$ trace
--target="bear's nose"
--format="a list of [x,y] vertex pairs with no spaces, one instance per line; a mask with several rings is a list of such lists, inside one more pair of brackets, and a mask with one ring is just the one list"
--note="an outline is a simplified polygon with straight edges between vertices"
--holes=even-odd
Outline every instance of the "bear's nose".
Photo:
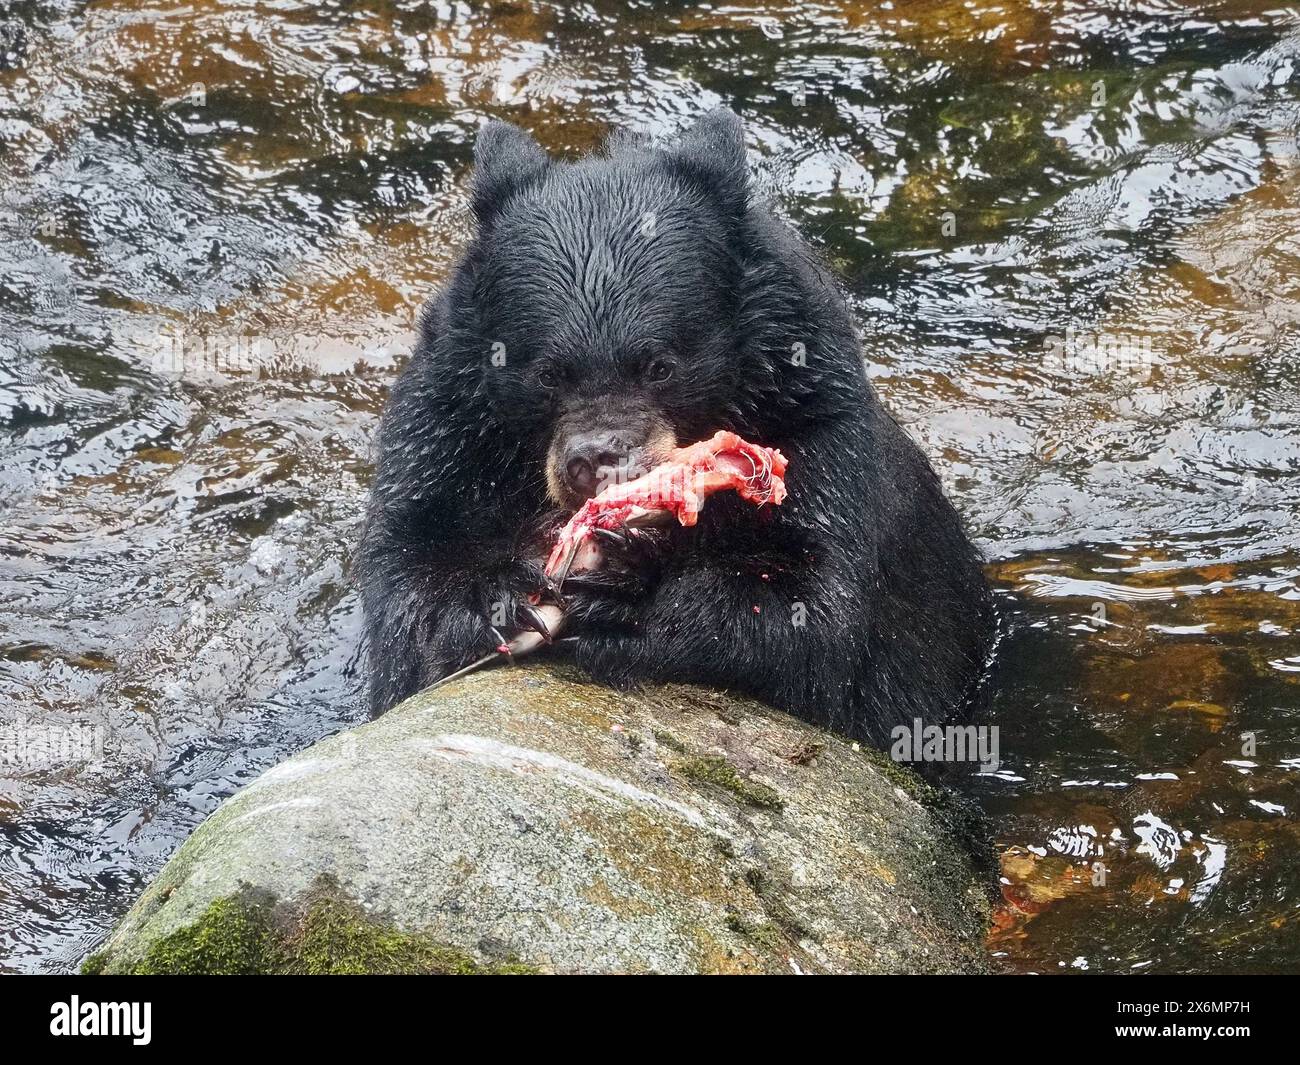
[[636,474],[630,472],[629,449],[626,443],[617,433],[597,432],[582,435],[571,441],[565,454],[563,469],[570,488],[579,495],[589,498],[608,485]]

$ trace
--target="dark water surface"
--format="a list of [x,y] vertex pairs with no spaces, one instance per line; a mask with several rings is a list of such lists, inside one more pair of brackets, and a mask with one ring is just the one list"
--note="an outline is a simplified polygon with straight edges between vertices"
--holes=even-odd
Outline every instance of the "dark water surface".
[[742,112],[764,189],[848,280],[877,387],[933,458],[985,551],[1008,623],[994,709],[1004,765],[970,784],[995,823],[1005,896],[988,949],[1013,971],[1297,971],[1300,953],[1300,13],[1269,3],[922,2],[701,6],[597,0],[583,5],[201,0],[190,2],[0,2],[0,971],[67,971],[97,942],[189,830],[232,791],[287,754],[361,718],[357,602],[345,575],[365,492],[375,420],[419,308],[465,235],[464,177],[475,127],[489,114],[519,121],[559,155],[590,150],[611,122],[667,133],[706,107],[727,104]]

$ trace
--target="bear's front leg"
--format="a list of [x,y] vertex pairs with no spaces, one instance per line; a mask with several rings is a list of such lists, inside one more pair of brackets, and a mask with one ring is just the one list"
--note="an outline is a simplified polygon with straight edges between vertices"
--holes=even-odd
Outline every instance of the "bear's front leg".
[[598,529],[593,532],[598,550],[598,560],[593,568],[570,573],[559,592],[565,607],[566,632],[613,631],[634,632],[639,630],[641,621],[663,569],[666,535],[662,529],[627,529],[616,531]]
[[519,553],[512,543],[441,543],[431,547],[373,537],[362,559],[371,673],[371,714],[376,715],[509,640],[520,628],[546,628],[529,599],[542,587],[542,566],[532,555]]
[[667,557],[660,580],[645,598],[623,600],[626,611],[617,624],[584,626],[576,642],[577,660],[597,681],[625,689],[643,682],[686,681],[744,692],[813,722],[854,732],[855,684],[867,618],[866,607],[852,592],[858,583],[838,576],[834,559],[810,559],[804,554],[754,550],[748,553],[687,553]]

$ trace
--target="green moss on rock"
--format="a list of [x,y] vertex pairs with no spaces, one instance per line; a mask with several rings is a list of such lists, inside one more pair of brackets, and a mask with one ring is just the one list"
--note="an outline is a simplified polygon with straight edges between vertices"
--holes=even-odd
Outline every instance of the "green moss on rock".
[[746,880],[763,905],[773,925],[793,940],[807,939],[818,940],[815,931],[804,924],[783,901],[784,897],[782,887],[760,869],[752,868],[746,873]]
[[680,754],[685,754],[687,750],[686,745],[678,738],[671,733],[665,730],[655,730],[653,734],[658,744]]
[[783,809],[784,803],[777,791],[768,785],[742,777],[737,770],[727,759],[717,756],[700,756],[681,759],[673,763],[673,768],[688,779],[714,785],[730,792],[743,802],[763,808],[778,810]]
[[463,951],[436,942],[426,935],[407,933],[369,918],[356,903],[345,897],[331,881],[321,877],[311,895],[299,921],[286,940],[280,972],[302,975],[426,974],[435,975],[517,975],[533,973],[536,969],[514,962],[485,966]]
[[727,928],[748,939],[767,950],[776,953],[788,951],[789,945],[781,929],[773,922],[752,923],[736,912],[727,913],[725,923]]
[[236,895],[214,901],[195,922],[158,940],[143,957],[128,970],[133,975],[250,975],[275,971],[275,944],[270,925],[271,900],[267,896],[246,891]]
[[516,975],[534,973],[536,969],[513,960],[485,965],[464,951],[438,943],[427,935],[406,932],[368,915],[329,877],[321,876],[302,900],[283,906],[267,895],[249,890],[213,902],[195,921],[155,942],[139,960],[118,966],[102,953],[91,955],[82,966],[83,974],[166,975],[241,975],[264,974],[309,975]]
[[82,975],[99,975],[103,973],[107,960],[106,954],[102,952],[97,952],[88,956],[82,964],[80,971]]
[[921,777],[910,766],[902,764],[882,752],[864,748],[862,752],[870,763],[893,785],[901,789],[907,796],[924,805],[935,805],[943,801],[943,793]]

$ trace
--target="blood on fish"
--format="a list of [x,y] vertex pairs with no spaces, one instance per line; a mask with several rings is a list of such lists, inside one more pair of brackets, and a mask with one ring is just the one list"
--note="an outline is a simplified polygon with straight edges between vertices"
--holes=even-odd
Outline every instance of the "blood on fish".
[[567,576],[578,548],[597,529],[611,530],[630,525],[659,523],[673,517],[683,526],[695,525],[706,498],[719,491],[735,490],[741,498],[758,506],[781,504],[786,494],[784,476],[788,462],[779,450],[754,445],[726,430],[717,432],[711,439],[671,452],[666,461],[639,478],[609,487],[584,503],[562,529],[546,564],[546,577],[559,583]]
[[585,502],[562,528],[543,570],[547,585],[528,599],[545,620],[546,634],[526,629],[491,653],[442,679],[440,685],[503,656],[513,658],[526,654],[557,636],[564,624],[563,583],[570,573],[599,568],[601,558],[594,534],[597,529],[612,530],[650,526],[675,520],[686,527],[695,525],[706,499],[717,492],[731,490],[757,507],[782,504],[787,493],[784,478],[788,462],[780,451],[748,442],[736,434],[723,429],[709,439],[671,452],[665,461],[637,479],[610,486]]

